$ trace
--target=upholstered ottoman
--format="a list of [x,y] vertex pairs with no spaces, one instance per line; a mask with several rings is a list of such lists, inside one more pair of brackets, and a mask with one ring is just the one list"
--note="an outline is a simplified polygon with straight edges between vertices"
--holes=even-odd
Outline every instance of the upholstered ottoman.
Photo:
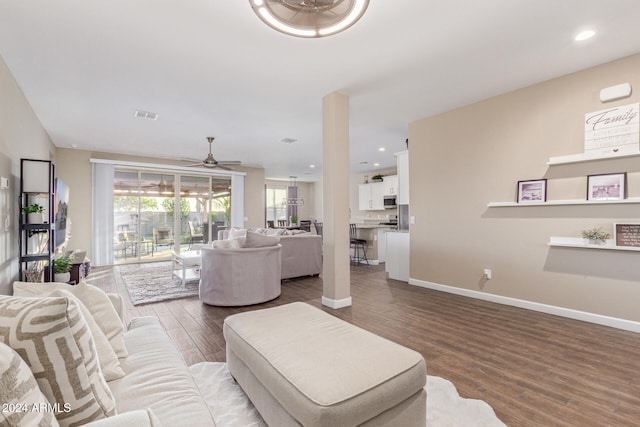
[[238,314],[227,317],[224,322],[228,369],[268,424],[272,426],[426,426],[426,364],[420,354],[352,325],[307,304],[298,302],[277,307]]

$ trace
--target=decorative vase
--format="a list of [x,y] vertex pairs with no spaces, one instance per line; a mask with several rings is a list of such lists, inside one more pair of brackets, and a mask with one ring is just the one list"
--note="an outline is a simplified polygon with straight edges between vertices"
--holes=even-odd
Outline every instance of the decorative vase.
[[70,280],[71,276],[70,272],[67,272],[63,273],[55,273],[54,276],[54,281],[57,282],[64,283],[68,283]]
[[27,214],[27,223],[32,224],[42,224],[44,221],[44,217],[43,213],[31,213]]
[[605,242],[605,240],[597,239],[586,239],[588,244],[595,245],[603,245]]
[[36,283],[42,283],[44,278],[44,271],[42,270],[26,270],[25,272],[24,270],[25,279],[27,282]]

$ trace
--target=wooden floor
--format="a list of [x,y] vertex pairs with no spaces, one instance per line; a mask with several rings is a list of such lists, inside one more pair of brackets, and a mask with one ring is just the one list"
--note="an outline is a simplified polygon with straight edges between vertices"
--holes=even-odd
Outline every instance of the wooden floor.
[[428,374],[443,377],[453,382],[462,396],[484,400],[492,406],[500,419],[510,426],[640,426],[640,335],[615,329],[421,288],[387,278],[381,266],[352,266],[352,307],[334,310],[321,306],[322,278],[312,277],[283,281],[281,297],[272,302],[244,308],[222,308],[203,305],[196,297],[132,307],[116,267],[95,268],[87,280],[107,290],[120,293],[126,300],[126,320],[142,315],[158,316],[179,347],[188,364],[204,361],[225,361],[225,343],[221,328],[224,318],[233,313],[278,305],[296,301],[305,301],[342,319],[420,352],[426,360]]

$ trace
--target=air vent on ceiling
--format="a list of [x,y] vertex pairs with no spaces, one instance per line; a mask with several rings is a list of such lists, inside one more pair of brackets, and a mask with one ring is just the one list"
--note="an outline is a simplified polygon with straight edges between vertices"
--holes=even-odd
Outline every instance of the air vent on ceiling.
[[158,114],[157,113],[149,112],[141,110],[136,110],[134,116],[137,118],[142,118],[152,120],[157,120],[158,116]]
[[296,139],[289,138],[285,138],[280,141],[287,144],[289,144],[293,143],[297,141]]

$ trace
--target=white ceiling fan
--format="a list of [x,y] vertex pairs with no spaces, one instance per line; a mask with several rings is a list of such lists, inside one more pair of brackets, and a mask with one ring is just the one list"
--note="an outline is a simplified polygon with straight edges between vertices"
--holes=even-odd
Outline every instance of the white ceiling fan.
[[228,166],[236,166],[241,165],[241,161],[219,161],[214,158],[212,154],[212,144],[215,138],[213,137],[206,137],[209,144],[209,152],[207,156],[204,160],[200,161],[193,159],[185,159],[183,160],[198,162],[193,164],[187,165],[188,166],[200,166],[211,169],[216,168],[228,170],[232,170]]

